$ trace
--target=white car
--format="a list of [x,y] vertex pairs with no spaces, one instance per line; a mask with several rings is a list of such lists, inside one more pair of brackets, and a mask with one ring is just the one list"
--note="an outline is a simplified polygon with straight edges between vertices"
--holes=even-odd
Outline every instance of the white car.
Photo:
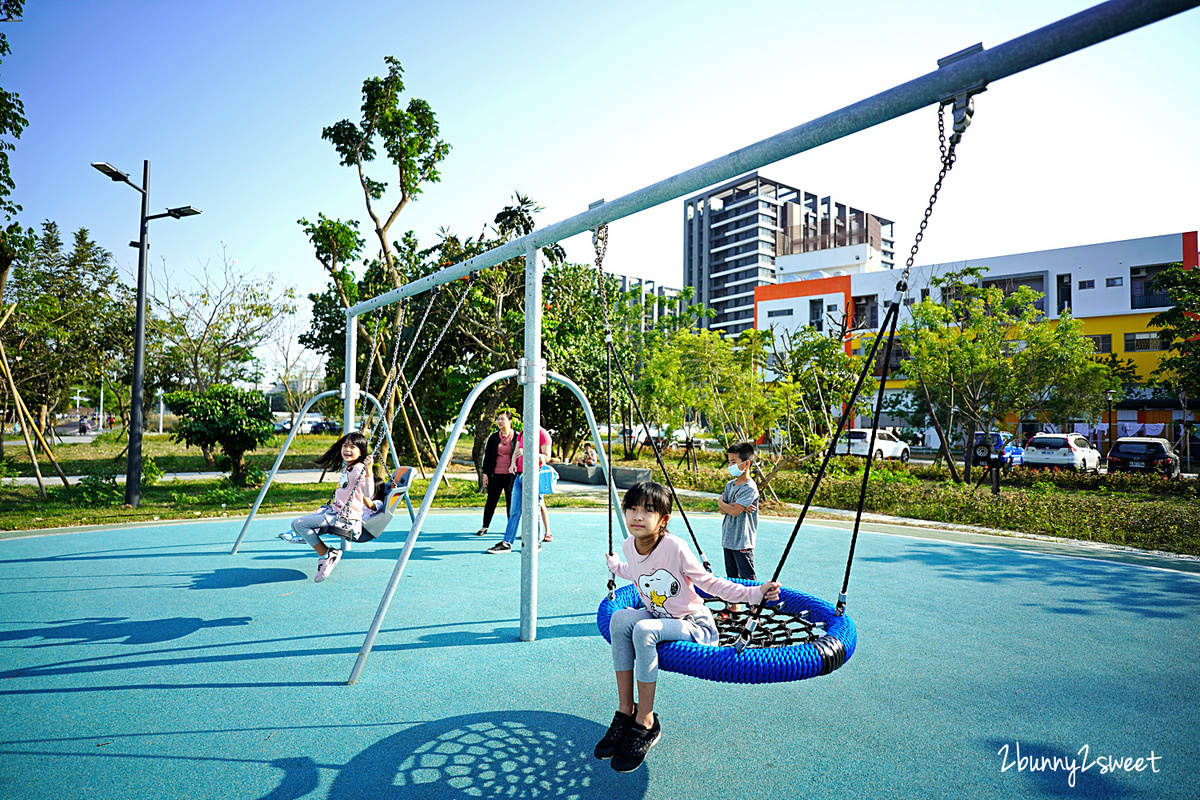
[[[892,433],[878,429],[875,440],[874,459],[898,459],[903,462],[907,463],[910,456],[910,449],[908,444],[900,440]],[[867,457],[870,444],[871,433],[870,429],[853,429],[843,434],[839,440],[835,449],[835,454],[848,454]]]
[[1043,433],[1034,435],[1025,447],[1023,457],[1023,467],[1032,469],[1045,468],[1055,468],[1098,473],[1101,455],[1089,442],[1086,438],[1078,434],[1063,434]]

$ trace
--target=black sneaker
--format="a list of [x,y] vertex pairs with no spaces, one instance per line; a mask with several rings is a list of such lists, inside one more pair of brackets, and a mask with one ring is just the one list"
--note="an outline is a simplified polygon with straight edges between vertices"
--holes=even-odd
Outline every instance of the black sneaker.
[[654,725],[649,729],[644,728],[636,724],[632,724],[620,746],[613,756],[610,765],[616,772],[627,773],[636,770],[643,762],[649,749],[661,738],[661,729],[659,717],[656,712]]
[[492,547],[487,549],[485,552],[492,554],[506,553],[511,552],[512,546],[508,543],[502,540]]
[[610,758],[617,752],[625,738],[628,731],[633,722],[633,716],[617,711],[605,735],[596,745],[594,749],[594,757],[602,760]]

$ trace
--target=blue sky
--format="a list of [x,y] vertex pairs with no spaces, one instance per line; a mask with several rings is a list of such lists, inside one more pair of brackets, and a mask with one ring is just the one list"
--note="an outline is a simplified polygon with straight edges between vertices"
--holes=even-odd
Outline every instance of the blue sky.
[[[196,272],[203,262],[220,263],[222,242],[241,268],[313,291],[326,282],[296,221],[302,217],[365,218],[358,183],[319,133],[342,118],[357,119],[362,79],[383,73],[385,54],[403,63],[408,94],[429,101],[452,148],[442,178],[403,213],[392,231],[413,230],[430,245],[441,227],[473,236],[518,189],[545,205],[541,226],[575,215],[597,198],[615,198],[935,69],[937,59],[980,41],[991,47],[1088,7],[1066,0],[824,4],[788,2],[351,2],[100,2],[28,0],[23,21],[4,25],[13,53],[3,64],[0,81],[22,97],[30,124],[11,159],[24,223],[53,219],[68,232],[85,225],[126,270],[136,263],[137,194],[90,169],[91,161],[107,161],[138,178],[143,159],[151,159],[151,208],[192,204],[203,216],[150,223],[154,268]],[[1200,11],[1192,11],[994,84],[983,96],[917,261],[931,263],[1190,230],[1200,227],[1200,59]],[[897,220],[897,251],[907,252],[937,171],[936,115],[932,107],[763,169],[764,174]],[[614,224],[608,264],[611,270],[681,284],[681,200]],[[591,243],[582,236],[566,243],[572,259],[588,260]]]

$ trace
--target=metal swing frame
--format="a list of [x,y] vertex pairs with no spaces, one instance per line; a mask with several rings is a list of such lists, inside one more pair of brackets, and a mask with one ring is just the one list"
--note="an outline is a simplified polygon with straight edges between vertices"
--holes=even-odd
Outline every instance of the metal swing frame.
[[[1000,79],[1170,17],[1200,5],[1200,0],[1110,0],[989,49],[977,44],[939,60],[936,70],[756,143],[613,200],[594,204],[587,211],[536,231],[347,309],[345,405],[343,429],[351,427],[358,390],[351,371],[357,359],[357,316],[524,255],[526,271],[524,356],[515,370],[497,375],[515,374],[524,386],[523,416],[531,435],[524,438],[524,483],[531,486],[536,479],[536,448],[542,384],[562,377],[550,375],[541,354],[542,269],[537,255],[540,248],[661,204],[931,105],[944,105]],[[521,640],[536,639],[536,548],[527,548],[522,561]],[[391,597],[386,595],[362,649],[348,683],[356,683]],[[534,538],[536,491],[523,497],[522,524],[525,542]],[[418,520],[423,520],[432,496],[423,501]],[[470,405],[488,379],[477,388],[464,408]],[[405,561],[412,545],[408,542],[400,561]],[[448,464],[448,450],[442,460]]]

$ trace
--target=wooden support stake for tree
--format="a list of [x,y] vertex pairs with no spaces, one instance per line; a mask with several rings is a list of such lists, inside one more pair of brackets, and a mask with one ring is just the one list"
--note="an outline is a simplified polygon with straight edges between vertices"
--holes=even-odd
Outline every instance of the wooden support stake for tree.
[[[426,474],[424,470],[423,461],[407,414],[402,403],[399,410],[402,417],[413,449],[417,464],[416,465],[423,480],[427,478]],[[394,397],[389,403],[395,403]]]
[[[432,440],[429,432],[417,407],[416,402],[409,389],[406,378],[401,373],[400,377],[401,387],[405,394],[408,398],[423,434],[432,454],[436,457],[437,449]],[[442,479],[447,489],[450,488],[448,477],[443,473]],[[418,452],[418,460],[420,460],[420,453]]]
[[[46,498],[46,490],[43,479],[33,446],[28,433],[30,426],[30,421],[26,420],[21,411],[22,405],[16,402],[15,407],[23,438],[25,442],[37,480],[41,496]],[[3,359],[5,376],[11,392],[14,398],[18,397],[12,373],[7,367],[7,360]]]

